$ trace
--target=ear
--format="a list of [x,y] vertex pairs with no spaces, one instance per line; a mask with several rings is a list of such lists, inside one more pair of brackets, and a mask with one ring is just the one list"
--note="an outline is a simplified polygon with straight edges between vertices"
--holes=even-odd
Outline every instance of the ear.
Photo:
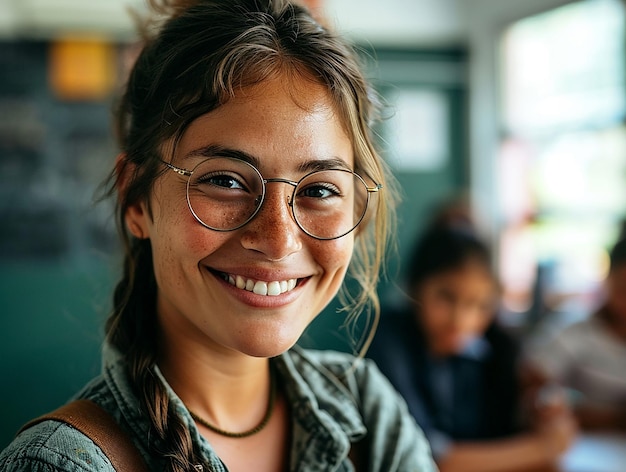
[[145,203],[141,201],[128,206],[124,215],[126,225],[130,233],[135,237],[139,239],[145,239],[150,237],[149,215]]
[[[124,216],[126,225],[130,233],[135,237],[139,239],[144,239],[149,237],[148,212],[144,202],[140,201],[130,205],[125,209]],[[126,158],[126,153],[122,153],[117,156],[115,164],[116,180],[116,185],[119,201],[123,201],[134,174],[135,170],[135,165]]]

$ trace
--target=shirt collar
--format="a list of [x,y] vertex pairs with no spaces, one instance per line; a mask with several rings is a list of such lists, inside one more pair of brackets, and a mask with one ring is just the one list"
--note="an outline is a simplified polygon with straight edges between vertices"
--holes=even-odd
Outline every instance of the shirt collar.
[[461,352],[456,356],[460,357],[475,361],[480,362],[484,360],[488,357],[492,350],[491,344],[489,342],[484,336],[479,336],[481,337],[476,337],[468,341]]
[[[342,457],[346,456],[350,448],[350,443],[358,440],[365,436],[366,428],[361,419],[356,397],[350,391],[338,376],[343,375],[347,378],[353,365],[345,361],[336,365],[342,372],[333,372],[318,360],[316,356],[296,346],[289,351],[271,360],[276,365],[285,392],[288,397],[294,426],[297,431],[293,432],[298,444],[294,444],[292,461],[315,463],[315,455],[320,453],[320,448],[324,449],[327,463],[339,463]],[[130,387],[130,380],[127,375],[125,357],[113,346],[106,342],[103,348],[103,364],[105,379],[125,420],[139,437],[149,437],[149,422],[141,411],[138,400]],[[199,444],[205,458],[217,470],[221,470],[221,463],[210,445],[199,432],[187,409],[155,365],[152,370],[164,386],[177,412],[187,424],[193,441]]]
[[[357,399],[339,378],[341,376],[348,378],[353,365],[344,361],[336,365],[342,372],[333,372],[325,365],[320,362],[313,353],[296,346],[275,359],[279,371],[288,379],[285,385],[291,403],[301,404],[303,410],[298,413],[304,415],[313,414],[331,429],[337,429],[341,431],[351,439],[357,439],[365,435],[366,428],[362,421],[357,404]],[[302,421],[305,417],[300,415]],[[355,362],[362,361],[358,358]]]

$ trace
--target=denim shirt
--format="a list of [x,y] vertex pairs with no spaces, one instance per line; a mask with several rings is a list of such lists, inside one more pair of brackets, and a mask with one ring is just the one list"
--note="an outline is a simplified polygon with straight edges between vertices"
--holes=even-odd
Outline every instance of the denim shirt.
[[[300,472],[355,472],[348,455],[352,444],[364,438],[367,445],[363,450],[367,455],[368,472],[436,472],[428,445],[421,431],[409,414],[405,403],[370,360],[355,361],[354,357],[338,352],[305,350],[296,347],[278,357],[272,359],[287,396],[291,411],[292,431],[289,470]],[[0,455],[0,470],[4,472],[19,471],[49,472],[54,471],[76,472],[95,471],[114,472],[112,465],[100,449],[86,436],[64,423],[48,420],[23,431]],[[155,434],[150,432],[150,422],[140,409],[139,401],[133,393],[124,366],[124,358],[110,346],[104,346],[103,373],[87,385],[76,397],[92,400],[108,411],[129,434],[152,472],[164,470],[166,462],[155,452],[163,448]],[[154,371],[164,384],[177,412],[187,425],[195,448],[203,455],[203,471],[227,472],[227,468],[204,437],[199,432],[187,409],[154,365]]]

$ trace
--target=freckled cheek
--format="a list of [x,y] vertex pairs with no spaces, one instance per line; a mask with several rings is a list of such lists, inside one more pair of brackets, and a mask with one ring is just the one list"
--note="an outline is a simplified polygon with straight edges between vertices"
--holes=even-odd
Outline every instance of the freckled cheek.
[[353,244],[352,240],[348,239],[343,242],[341,237],[340,239],[331,241],[321,241],[314,254],[318,264],[322,267],[327,274],[332,276],[338,278],[337,282],[342,282],[343,278],[348,267],[353,253]]
[[211,253],[219,243],[217,233],[207,229],[197,222],[186,206],[180,210],[172,205],[164,205],[155,219],[155,226],[158,236],[152,245],[156,245],[155,250],[158,248],[166,262],[170,264],[183,261],[189,259],[196,262]]
[[213,252],[217,248],[215,233],[199,225],[196,227],[191,227],[182,235],[178,243],[180,247],[180,250],[198,258],[202,258]]

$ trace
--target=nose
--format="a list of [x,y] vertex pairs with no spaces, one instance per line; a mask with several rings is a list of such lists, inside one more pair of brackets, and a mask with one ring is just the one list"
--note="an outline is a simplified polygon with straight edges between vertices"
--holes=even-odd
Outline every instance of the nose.
[[256,216],[246,225],[242,229],[241,243],[245,248],[259,252],[265,255],[268,259],[278,261],[303,248],[301,239],[304,234],[297,225],[294,219],[288,202],[291,195],[291,187],[287,185],[275,185],[273,189],[268,187],[262,206]]
[[467,309],[461,302],[457,301],[449,307],[449,322],[450,326],[457,330],[462,329],[466,321],[467,317]]

